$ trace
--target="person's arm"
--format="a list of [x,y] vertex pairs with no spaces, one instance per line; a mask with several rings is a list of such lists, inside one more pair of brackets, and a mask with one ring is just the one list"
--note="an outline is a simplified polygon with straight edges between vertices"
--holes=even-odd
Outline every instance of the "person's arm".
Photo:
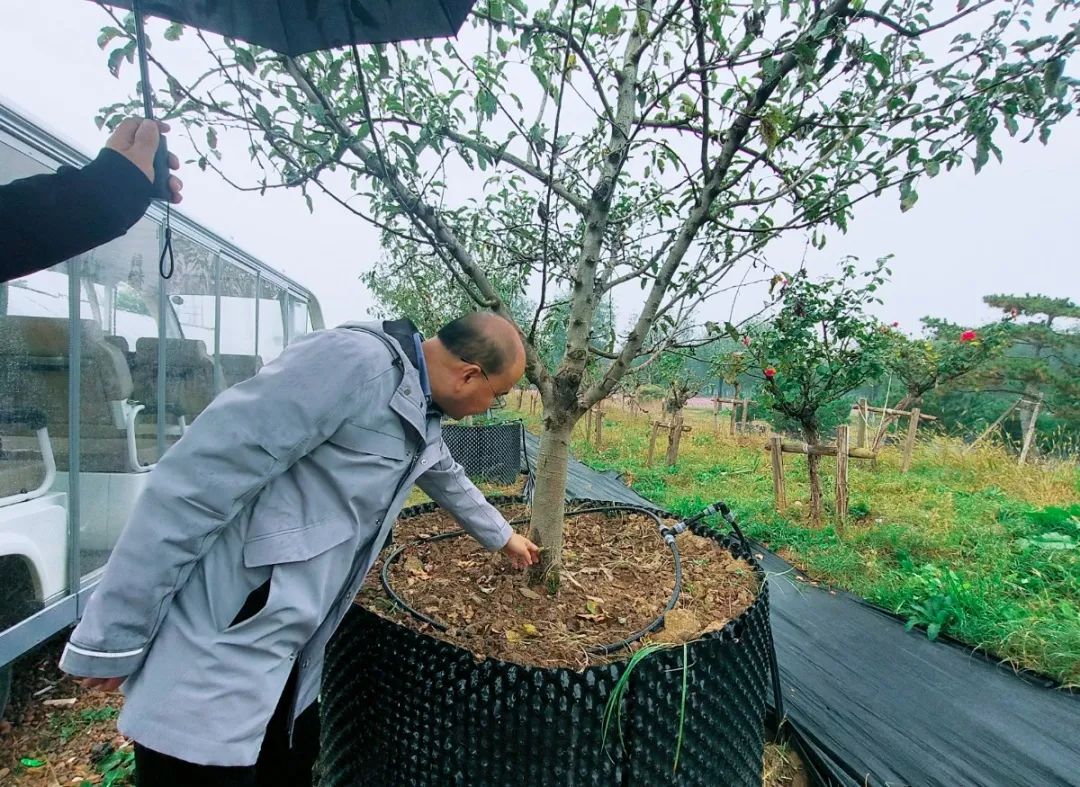
[[539,550],[531,541],[513,531],[502,515],[490,504],[479,490],[468,478],[460,464],[455,462],[444,442],[440,445],[440,459],[417,479],[417,485],[440,506],[449,511],[467,532],[488,550],[500,550],[509,558],[515,567],[521,568],[539,561]]
[[109,561],[108,566],[62,656],[61,668],[71,675],[94,679],[124,677],[136,670],[178,590],[183,587],[194,567],[215,541],[217,534],[272,480],[334,433],[371,393],[370,379],[392,370],[385,347],[363,333],[331,329],[300,338],[256,376],[225,391],[189,426],[185,435],[159,460],[135,505]]
[[[152,121],[141,122],[131,119],[120,124],[97,157],[83,168],[61,167],[57,172],[29,177],[0,186],[0,281],[8,281],[51,266],[123,235],[145,213],[152,197],[153,157],[160,135],[159,125]],[[178,179],[171,177],[172,202],[179,202],[182,185]],[[176,169],[179,165],[175,156],[170,156],[170,167]]]

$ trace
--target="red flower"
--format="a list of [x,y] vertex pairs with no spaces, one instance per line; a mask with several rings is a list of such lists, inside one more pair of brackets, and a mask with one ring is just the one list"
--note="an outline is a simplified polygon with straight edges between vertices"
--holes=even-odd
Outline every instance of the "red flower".
[[898,321],[894,321],[891,325],[893,328],[897,328],[899,327],[899,323]]
[[764,374],[766,378],[772,379],[776,375],[776,371],[774,367],[769,367],[764,370]]
[[973,330],[966,330],[961,334],[960,338],[960,342],[963,343],[971,342],[977,338],[977,333]]
[[745,346],[749,347],[751,343],[751,339],[748,335],[744,335],[741,340],[744,346]]

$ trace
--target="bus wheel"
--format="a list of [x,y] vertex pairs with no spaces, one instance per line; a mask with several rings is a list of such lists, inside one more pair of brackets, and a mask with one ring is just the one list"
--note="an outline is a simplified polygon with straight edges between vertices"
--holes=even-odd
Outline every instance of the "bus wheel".
[[[18,623],[41,609],[41,604],[36,597],[29,569],[21,559],[14,557],[0,558],[0,632]],[[15,662],[0,666],[0,719],[4,719],[4,713],[10,698]]]

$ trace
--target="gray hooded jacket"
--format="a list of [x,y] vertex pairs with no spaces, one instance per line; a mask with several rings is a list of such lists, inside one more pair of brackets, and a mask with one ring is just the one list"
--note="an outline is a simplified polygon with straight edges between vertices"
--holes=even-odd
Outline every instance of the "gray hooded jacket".
[[[195,763],[234,766],[255,763],[267,724],[296,661],[298,673],[292,720],[318,695],[325,644],[344,616],[414,483],[452,514],[487,549],[501,549],[512,535],[508,524],[466,477],[443,443],[439,415],[428,413],[417,370],[377,322],[317,332],[298,339],[254,377],[222,392],[157,464],[135,506],[104,573],[61,659],[66,672],[87,677],[127,676],[120,731],[151,749]],[[248,596],[269,584],[269,592],[257,613],[234,623]]]

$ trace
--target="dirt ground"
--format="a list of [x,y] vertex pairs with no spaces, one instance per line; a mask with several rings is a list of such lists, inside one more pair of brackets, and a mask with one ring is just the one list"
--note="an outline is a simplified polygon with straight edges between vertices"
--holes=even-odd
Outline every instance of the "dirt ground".
[[16,677],[6,719],[0,722],[0,786],[15,785],[22,787],[60,787],[94,785],[113,787],[131,783],[122,778],[131,751],[130,744],[116,730],[116,718],[122,703],[122,695],[84,691],[56,667],[62,647],[63,637],[48,643],[21,664]]
[[[667,614],[663,628],[611,654],[592,654],[589,649],[621,641],[653,624],[665,609],[675,584],[675,560],[651,517],[624,512],[588,513],[573,517],[574,526],[567,529],[559,593],[551,597],[543,585],[529,587],[524,572],[511,568],[505,557],[485,551],[477,542],[467,537],[433,538],[460,528],[448,513],[438,510],[396,524],[394,540],[406,549],[391,565],[390,585],[412,608],[449,627],[439,632],[393,605],[379,582],[381,561],[371,572],[357,602],[402,624],[458,645],[477,655],[531,666],[580,668],[627,658],[629,652],[646,643],[678,644],[704,636],[741,614],[756,599],[761,583],[748,563],[735,558],[715,541],[686,532],[676,538],[682,570],[681,594],[673,610]],[[512,521],[526,510],[522,505],[502,507],[502,514]]]

